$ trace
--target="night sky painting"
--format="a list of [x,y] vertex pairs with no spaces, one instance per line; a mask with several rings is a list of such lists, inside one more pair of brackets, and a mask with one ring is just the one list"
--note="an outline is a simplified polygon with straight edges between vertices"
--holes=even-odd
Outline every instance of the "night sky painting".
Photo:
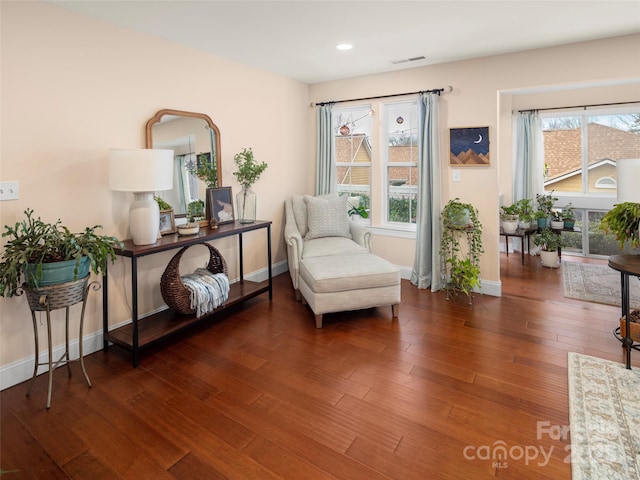
[[489,127],[470,127],[466,128],[450,128],[450,165],[454,166],[487,166],[490,164],[489,143]]

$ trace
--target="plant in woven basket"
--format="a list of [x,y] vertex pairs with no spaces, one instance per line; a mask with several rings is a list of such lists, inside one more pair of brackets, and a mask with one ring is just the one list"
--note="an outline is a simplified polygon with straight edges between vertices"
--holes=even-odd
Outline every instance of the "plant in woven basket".
[[0,296],[10,297],[16,294],[24,279],[28,285],[37,288],[42,279],[45,264],[51,264],[57,262],[72,261],[73,280],[77,279],[80,271],[81,264],[85,263],[97,275],[105,271],[108,259],[115,261],[115,248],[123,245],[116,237],[95,234],[96,230],[103,227],[99,225],[87,227],[81,233],[73,233],[58,220],[54,223],[48,223],[33,215],[33,210],[27,209],[24,213],[26,217],[12,226],[5,225],[2,236],[9,239],[0,258]]

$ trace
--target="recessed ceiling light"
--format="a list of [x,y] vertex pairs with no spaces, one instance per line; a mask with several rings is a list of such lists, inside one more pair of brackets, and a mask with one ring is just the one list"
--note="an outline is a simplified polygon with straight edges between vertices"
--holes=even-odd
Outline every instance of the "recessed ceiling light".
[[336,44],[336,49],[341,50],[349,50],[353,48],[354,47],[350,44],[346,43],[342,43],[337,45]]

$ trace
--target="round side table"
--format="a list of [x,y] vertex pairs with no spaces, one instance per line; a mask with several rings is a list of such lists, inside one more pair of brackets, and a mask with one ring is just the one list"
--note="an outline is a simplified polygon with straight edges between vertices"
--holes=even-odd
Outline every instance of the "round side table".
[[622,315],[626,322],[625,336],[622,340],[626,353],[626,368],[631,370],[631,352],[633,344],[633,340],[631,337],[630,325],[629,288],[629,276],[635,276],[640,278],[640,255],[623,254],[610,256],[608,262],[609,267],[620,272],[621,276],[621,301]]

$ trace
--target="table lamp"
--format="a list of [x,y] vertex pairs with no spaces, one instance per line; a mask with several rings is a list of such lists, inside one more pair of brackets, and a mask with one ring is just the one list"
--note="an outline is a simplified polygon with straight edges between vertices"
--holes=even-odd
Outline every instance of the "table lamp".
[[117,191],[134,192],[134,199],[130,206],[129,217],[129,225],[134,245],[148,245],[156,242],[159,234],[159,208],[154,196],[155,191],[169,190],[173,188],[173,172],[174,154],[173,150],[155,149],[111,149],[109,156],[109,189]]

